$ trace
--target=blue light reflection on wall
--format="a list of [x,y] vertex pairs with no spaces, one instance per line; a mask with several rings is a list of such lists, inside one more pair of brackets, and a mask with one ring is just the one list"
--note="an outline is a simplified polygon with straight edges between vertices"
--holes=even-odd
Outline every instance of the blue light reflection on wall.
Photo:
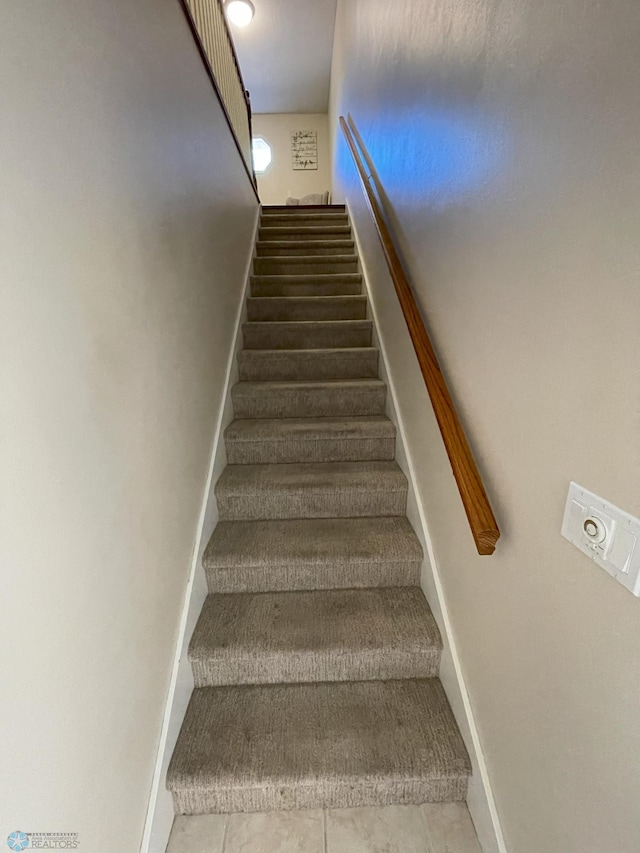
[[[499,173],[507,155],[506,137],[501,123],[476,114],[472,108],[462,113],[425,105],[418,110],[393,112],[388,110],[382,115],[354,118],[385,192],[395,205],[402,205],[405,198],[416,198],[436,212],[458,204],[471,196],[484,195],[487,186]],[[338,150],[337,164],[338,174],[346,177],[354,167],[348,149],[341,144]]]

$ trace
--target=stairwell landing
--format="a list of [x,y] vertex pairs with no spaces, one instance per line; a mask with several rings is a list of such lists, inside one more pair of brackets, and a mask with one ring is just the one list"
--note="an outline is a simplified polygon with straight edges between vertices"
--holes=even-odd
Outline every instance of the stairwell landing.
[[188,649],[196,683],[166,777],[177,815],[464,801],[471,765],[439,679],[441,637],[419,584],[422,550],[406,516],[407,480],[395,461],[395,427],[385,414],[386,386],[378,376],[378,350],[372,346],[372,327],[348,217],[343,206],[318,209],[263,208],[238,365],[240,381],[231,391],[235,418],[224,433],[228,463],[215,487],[220,520],[205,551],[204,564],[209,592]]

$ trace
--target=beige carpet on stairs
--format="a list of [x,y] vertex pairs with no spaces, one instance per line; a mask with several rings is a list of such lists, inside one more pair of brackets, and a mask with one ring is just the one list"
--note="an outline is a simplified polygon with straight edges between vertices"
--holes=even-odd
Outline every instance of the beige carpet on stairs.
[[319,210],[265,208],[262,212],[241,353],[238,359],[240,382],[231,390],[235,419],[224,432],[229,464],[215,486],[220,519],[203,557],[209,593],[191,640],[189,654],[196,684],[167,774],[176,814],[193,814],[464,800],[471,765],[437,674],[442,646],[439,632],[418,583],[423,551],[406,517],[407,481],[394,459],[396,430],[385,414],[386,386],[378,377],[378,360],[351,231],[345,209],[333,206]]

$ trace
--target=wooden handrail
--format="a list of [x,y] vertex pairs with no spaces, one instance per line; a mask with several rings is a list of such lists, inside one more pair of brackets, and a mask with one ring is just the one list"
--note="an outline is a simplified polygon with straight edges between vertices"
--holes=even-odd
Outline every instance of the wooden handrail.
[[355,163],[370,211],[373,218],[389,269],[440,430],[476,546],[479,554],[488,555],[493,553],[500,533],[476,464],[425,326],[398,253],[359,153],[354,138],[345,118],[341,115],[340,124]]

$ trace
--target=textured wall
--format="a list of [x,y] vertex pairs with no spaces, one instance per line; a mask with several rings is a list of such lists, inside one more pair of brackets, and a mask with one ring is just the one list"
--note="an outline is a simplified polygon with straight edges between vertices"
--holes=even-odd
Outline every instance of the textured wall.
[[559,530],[570,478],[640,516],[640,278],[640,161],[637,154],[640,135],[640,17],[636,0],[590,3],[579,0],[430,0],[341,0],[337,20],[331,119],[351,111],[378,169],[412,280],[484,474],[504,535],[493,558],[477,557],[439,436],[344,143],[337,139],[334,176],[336,195],[349,197],[361,238],[411,451],[420,473],[420,489],[510,853],[636,853],[640,837],[640,717],[640,602],[561,538]]
[[1,736],[0,839],[13,830],[79,833],[80,849],[91,853],[138,852],[178,627],[234,328],[250,252],[257,203],[177,2],[170,0],[68,0],[52,4],[23,0],[3,7],[0,59],[2,127],[0,217],[0,372],[2,415],[0,455],[1,549],[0,726]]
[[[272,165],[266,173],[258,176],[258,187],[262,204],[285,204],[288,195],[298,199],[310,193],[323,193],[331,188],[331,171],[328,120],[327,114],[287,114],[261,114],[253,116],[253,134],[262,136],[272,147],[273,159]],[[317,131],[318,153],[318,170],[293,170],[291,164],[291,154],[290,131],[313,130]]]

